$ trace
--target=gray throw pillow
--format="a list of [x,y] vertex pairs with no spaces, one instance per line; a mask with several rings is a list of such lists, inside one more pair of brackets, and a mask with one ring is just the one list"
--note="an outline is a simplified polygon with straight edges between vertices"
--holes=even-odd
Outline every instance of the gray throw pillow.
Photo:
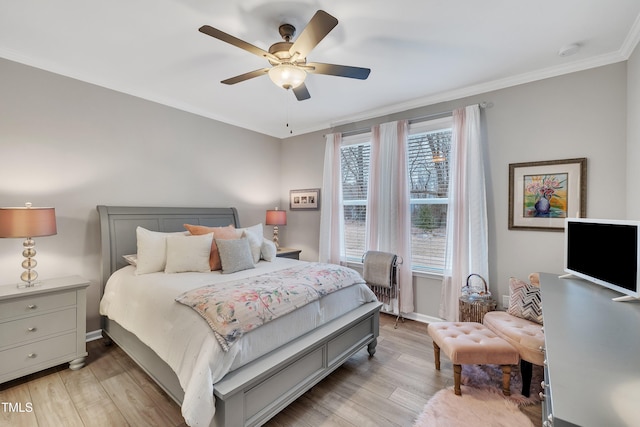
[[240,239],[216,239],[222,267],[222,274],[228,274],[248,269],[254,268],[253,258],[248,240],[245,237]]

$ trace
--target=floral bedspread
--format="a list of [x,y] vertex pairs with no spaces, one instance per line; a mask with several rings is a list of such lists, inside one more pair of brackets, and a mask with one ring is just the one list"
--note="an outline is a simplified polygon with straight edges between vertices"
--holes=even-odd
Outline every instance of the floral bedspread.
[[210,326],[224,351],[228,351],[231,345],[239,339],[243,334],[337,290],[359,283],[365,283],[361,276],[355,271],[349,268],[333,264],[310,263],[245,279],[207,286],[186,292],[179,296],[176,301],[192,308],[202,316]]

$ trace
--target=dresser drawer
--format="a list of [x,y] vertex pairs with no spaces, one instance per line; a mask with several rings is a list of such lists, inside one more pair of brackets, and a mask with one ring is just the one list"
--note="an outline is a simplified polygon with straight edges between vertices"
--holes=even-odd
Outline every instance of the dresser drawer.
[[[59,363],[63,363],[76,357],[77,352],[76,347],[76,331],[67,334],[27,344],[0,352],[0,378],[5,375],[24,370],[29,370],[40,365],[45,365],[49,362],[57,361]],[[55,366],[55,364],[51,364],[48,366]]]
[[14,345],[19,343],[41,338],[53,334],[66,331],[72,331],[76,329],[76,310],[74,306],[66,309],[36,316],[29,317],[3,323],[0,323],[0,348]]
[[44,295],[25,296],[8,301],[0,302],[0,321],[23,315],[35,315],[45,311],[65,307],[76,305],[76,291],[70,291]]

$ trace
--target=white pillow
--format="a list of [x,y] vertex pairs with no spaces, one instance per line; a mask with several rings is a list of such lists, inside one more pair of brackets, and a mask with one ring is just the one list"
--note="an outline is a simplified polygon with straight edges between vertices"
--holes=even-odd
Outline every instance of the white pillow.
[[261,249],[261,256],[264,260],[269,262],[273,261],[276,257],[277,249],[275,243],[271,240],[263,238]]
[[136,266],[137,264],[137,254],[131,254],[129,255],[125,255],[121,256],[127,261],[127,263],[133,266]]
[[195,236],[173,235],[166,237],[167,253],[167,257],[165,273],[196,272],[206,272],[210,271],[209,259],[213,237],[213,233]]
[[247,238],[242,238],[238,239],[217,240],[216,243],[218,247],[222,268],[222,274],[228,274],[248,269],[254,268],[254,266],[251,251]]
[[258,263],[260,259],[261,253],[262,242],[264,238],[263,231],[263,227],[262,222],[253,226],[238,229],[244,231],[244,235],[248,239],[254,263]]
[[185,232],[181,232],[167,233],[148,230],[139,226],[136,228],[137,246],[137,264],[135,274],[138,275],[164,271],[166,263],[166,238],[170,235],[185,235]]

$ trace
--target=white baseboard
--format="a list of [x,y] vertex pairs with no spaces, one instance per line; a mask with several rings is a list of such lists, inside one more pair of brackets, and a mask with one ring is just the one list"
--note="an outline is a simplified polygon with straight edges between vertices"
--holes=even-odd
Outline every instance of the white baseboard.
[[91,331],[86,333],[86,342],[89,342],[95,340],[100,339],[103,337],[101,328],[100,330]]
[[424,323],[433,323],[445,321],[443,319],[418,313],[408,313],[403,315],[405,318],[413,320]]
[[[439,318],[418,313],[412,312],[414,313],[403,313],[402,316],[403,318],[416,321],[423,323],[432,323],[445,321],[443,319]],[[397,316],[397,313],[394,313],[386,311],[381,311],[387,314]]]

